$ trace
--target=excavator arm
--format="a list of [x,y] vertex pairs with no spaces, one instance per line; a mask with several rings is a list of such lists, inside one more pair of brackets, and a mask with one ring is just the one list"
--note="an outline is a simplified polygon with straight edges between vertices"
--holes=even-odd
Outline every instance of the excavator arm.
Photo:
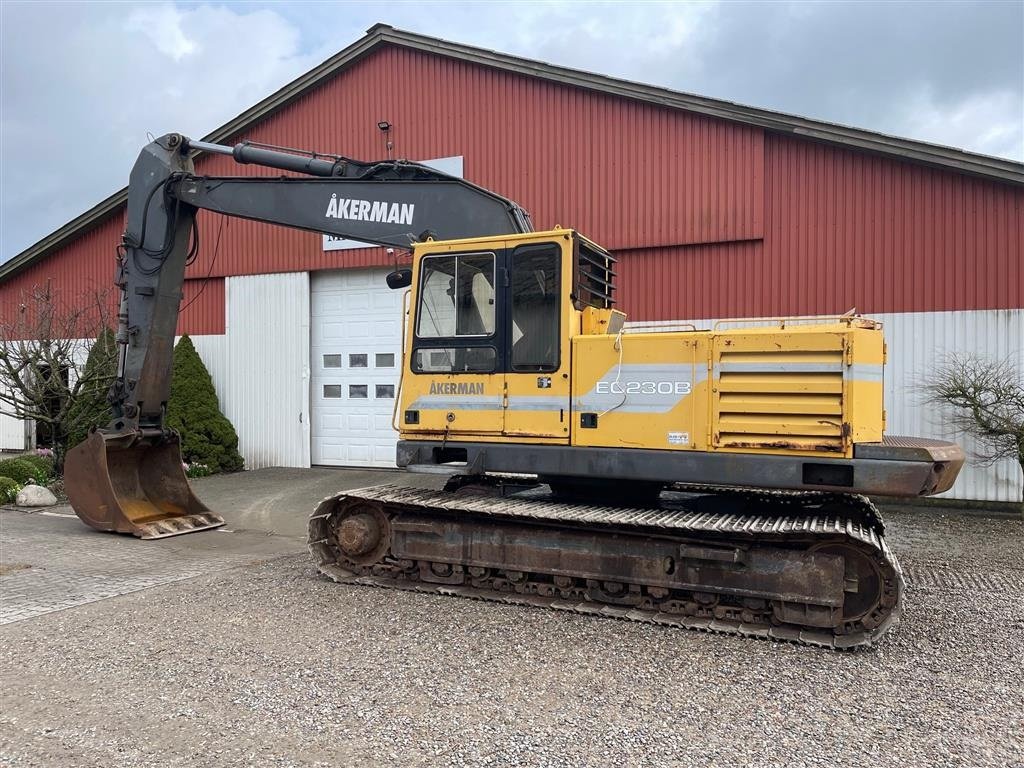
[[[115,419],[69,452],[65,468],[69,496],[76,513],[93,527],[154,538],[224,524],[192,494],[182,470],[177,435],[165,428],[165,415],[170,389],[172,355],[186,267],[199,253],[196,211],[203,210],[403,249],[424,238],[448,239],[531,232],[530,216],[515,203],[474,184],[417,163],[400,160],[364,162],[343,157],[244,143],[232,147],[193,140],[170,133],[145,146],[133,168],[128,191],[127,225],[118,253],[116,283],[120,289],[118,340],[120,351],[118,373],[109,395]],[[251,164],[301,175],[233,177],[195,176],[192,155],[196,151],[231,156],[238,164]],[[388,283],[396,288],[408,283],[408,276],[393,275]]]

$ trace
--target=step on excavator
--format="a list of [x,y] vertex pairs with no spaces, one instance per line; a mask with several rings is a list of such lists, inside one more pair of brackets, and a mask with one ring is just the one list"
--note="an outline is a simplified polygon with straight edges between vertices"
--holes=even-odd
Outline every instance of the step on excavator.
[[[723,323],[706,330],[626,329],[616,302],[616,260],[609,252],[572,229],[533,232],[529,214],[509,199],[421,164],[399,160],[368,162],[247,142],[229,147],[167,134],[144,148],[130,175],[126,232],[118,249],[116,284],[120,287],[118,375],[110,391],[114,420],[68,452],[66,490],[78,517],[96,529],[156,538],[215,528],[225,522],[194,495],[183,472],[178,436],[165,425],[174,338],[185,268],[200,251],[196,215],[199,209],[407,250],[412,264],[388,274],[388,287],[405,291],[402,376],[395,412],[398,467],[446,475],[443,491],[387,485],[339,493],[320,504],[309,519],[309,550],[319,571],[336,581],[483,599],[838,648],[872,645],[898,619],[904,586],[899,564],[885,543],[883,522],[867,495],[926,496],[950,489],[965,459],[959,445],[883,434],[883,333],[879,323],[861,316]],[[232,156],[236,162],[290,172],[279,176],[221,177],[195,175],[192,157],[198,152]]]

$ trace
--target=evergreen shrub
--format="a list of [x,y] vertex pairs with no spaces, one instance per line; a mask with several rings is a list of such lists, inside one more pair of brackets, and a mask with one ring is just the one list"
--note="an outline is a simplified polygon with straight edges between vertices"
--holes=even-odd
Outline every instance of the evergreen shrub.
[[237,471],[243,468],[244,462],[237,449],[238,437],[233,426],[220,410],[217,395],[209,373],[188,335],[183,335],[174,349],[170,399],[168,403],[166,424],[181,435],[183,460],[188,464],[198,463],[208,468],[211,472]]
[[30,462],[23,458],[19,457],[0,460],[0,477],[6,477],[11,479],[22,486],[32,483],[44,483],[47,479],[45,475]]
[[107,397],[110,385],[117,374],[116,340],[113,331],[108,328],[104,328],[91,348],[84,367],[83,376],[86,380],[74,403],[69,409],[65,419],[67,436],[67,448],[73,447],[84,441],[92,427],[104,427],[114,418]]

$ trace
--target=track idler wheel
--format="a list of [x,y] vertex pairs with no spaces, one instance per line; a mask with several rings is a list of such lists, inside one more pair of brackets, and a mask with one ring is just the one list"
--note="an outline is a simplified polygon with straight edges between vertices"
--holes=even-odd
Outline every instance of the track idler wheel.
[[844,589],[845,597],[840,614],[841,625],[859,630],[874,629],[897,603],[900,585],[883,577],[880,565],[874,561],[874,554],[844,543],[822,543],[811,548],[810,552],[838,555],[844,557]]
[[356,565],[368,565],[377,562],[388,552],[391,544],[391,527],[389,519],[380,506],[371,503],[361,502],[347,508],[335,516],[332,521],[335,542],[345,560]]

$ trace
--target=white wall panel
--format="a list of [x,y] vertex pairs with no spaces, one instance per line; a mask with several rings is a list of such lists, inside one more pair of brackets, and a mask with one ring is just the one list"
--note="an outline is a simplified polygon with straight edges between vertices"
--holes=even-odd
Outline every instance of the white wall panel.
[[[1024,382],[1024,309],[880,314],[872,316],[883,322],[888,349],[888,360],[885,370],[885,405],[887,412],[886,433],[956,440],[968,451],[968,461],[953,488],[944,497],[997,501],[1013,501],[1020,498],[1022,486],[1021,473],[1016,461],[1006,460],[991,466],[982,466],[971,456],[974,446],[970,439],[955,434],[950,425],[948,412],[926,404],[921,390],[929,375],[950,354],[976,353],[998,359],[1012,360]],[[702,319],[627,324],[627,332],[680,329],[689,324],[701,328],[710,328],[715,320]]]
[[975,447],[970,439],[956,435],[950,426],[949,412],[924,403],[921,389],[931,372],[950,354],[976,353],[996,359],[1010,359],[1015,363],[1019,375],[1024,382],[1024,309],[980,311],[884,314],[877,316],[884,324],[888,348],[885,384],[888,421],[887,432],[891,434],[911,434],[955,440],[968,451],[968,462],[953,489],[945,495],[954,498],[1011,501],[1020,499],[1022,483],[1020,469],[1015,461],[1003,461],[989,467],[980,466],[971,454]]
[[309,274],[303,272],[226,278],[227,315],[223,371],[211,372],[216,383],[219,375],[226,382],[223,390],[218,387],[223,409],[239,433],[239,448],[249,469],[271,466],[309,467]]
[[[24,450],[26,447],[26,423],[22,420],[16,418],[0,410],[0,450]],[[1,409],[7,406],[0,406]]]

